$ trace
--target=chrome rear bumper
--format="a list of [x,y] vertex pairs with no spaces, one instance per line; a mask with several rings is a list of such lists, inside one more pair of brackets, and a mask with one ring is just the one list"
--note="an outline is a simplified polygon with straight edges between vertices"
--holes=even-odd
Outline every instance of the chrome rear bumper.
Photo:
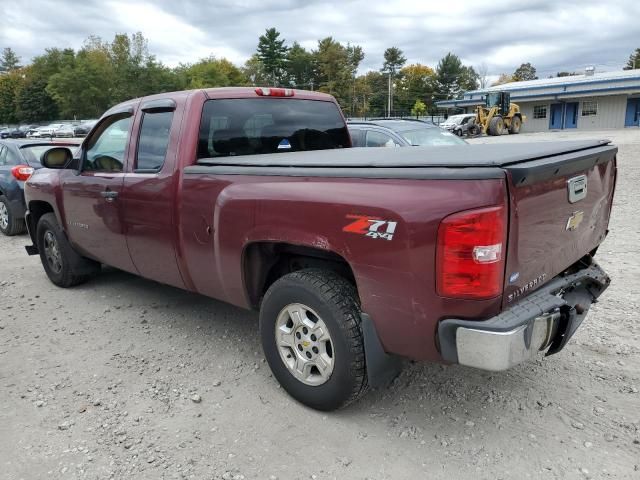
[[535,292],[495,317],[483,321],[452,319],[441,320],[438,329],[438,337],[441,354],[446,361],[491,371],[501,371],[535,357],[542,351],[547,350],[546,355],[556,353],[562,349],[584,319],[590,306],[609,285],[610,279],[597,264],[593,263],[575,273],[555,278]]

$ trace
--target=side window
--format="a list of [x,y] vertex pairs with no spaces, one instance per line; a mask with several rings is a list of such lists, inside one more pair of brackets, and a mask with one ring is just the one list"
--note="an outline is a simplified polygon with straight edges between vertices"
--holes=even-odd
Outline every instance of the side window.
[[90,139],[89,139],[83,161],[83,171],[100,172],[123,172],[124,159],[132,116],[128,115],[126,117],[114,115],[99,125]]
[[7,161],[7,153],[8,149],[4,145],[0,145],[0,166],[4,166],[8,164]]
[[399,146],[390,135],[376,131],[372,130],[367,132],[366,137],[366,147],[392,147]]
[[365,131],[360,129],[351,129],[349,132],[351,136],[352,143],[352,147],[364,147],[365,145]]
[[140,130],[136,160],[135,172],[156,172],[160,171],[164,163],[168,146],[173,116],[173,111],[161,111],[157,112],[148,112],[144,113]]

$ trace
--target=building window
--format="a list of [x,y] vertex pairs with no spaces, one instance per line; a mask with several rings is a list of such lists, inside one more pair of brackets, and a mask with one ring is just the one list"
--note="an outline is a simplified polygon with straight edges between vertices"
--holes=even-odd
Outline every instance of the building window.
[[533,118],[536,119],[546,119],[547,117],[547,106],[545,105],[535,105],[533,108]]
[[593,116],[597,115],[598,105],[596,101],[583,101],[582,111],[581,115],[584,116]]

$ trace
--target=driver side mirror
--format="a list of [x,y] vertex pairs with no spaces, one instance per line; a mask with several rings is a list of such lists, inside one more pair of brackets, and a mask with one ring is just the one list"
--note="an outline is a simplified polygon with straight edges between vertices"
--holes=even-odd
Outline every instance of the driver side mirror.
[[54,147],[44,152],[41,156],[40,162],[44,167],[52,169],[77,169],[79,164],[78,159],[74,159],[72,151],[68,148],[64,147]]

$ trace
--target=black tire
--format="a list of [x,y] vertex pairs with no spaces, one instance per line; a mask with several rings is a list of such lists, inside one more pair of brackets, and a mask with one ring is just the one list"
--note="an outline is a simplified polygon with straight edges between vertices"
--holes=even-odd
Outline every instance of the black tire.
[[[36,233],[36,240],[42,264],[47,275],[54,284],[60,287],[66,288],[83,283],[100,271],[100,264],[79,254],[73,249],[59,225],[54,213],[48,213],[39,218]],[[47,247],[55,246],[58,261],[54,265],[47,253]]]
[[[305,269],[281,277],[269,288],[262,302],[260,314],[260,332],[264,353],[273,374],[286,391],[298,401],[314,409],[329,411],[345,406],[357,399],[366,392],[368,387],[359,301],[355,287],[342,277],[332,271],[317,269]],[[285,307],[294,303],[304,304],[314,310],[329,330],[332,348],[333,370],[327,380],[320,385],[307,385],[293,375],[285,363],[276,344],[275,332],[277,319]]]
[[26,226],[24,218],[16,217],[13,213],[9,202],[4,195],[0,195],[0,199],[2,214],[6,216],[5,221],[0,221],[0,232],[7,236],[13,236],[25,232]]
[[520,116],[516,115],[511,120],[509,129],[509,133],[512,134],[518,134],[520,131],[522,123]]
[[474,125],[473,125],[471,126],[470,126],[467,132],[467,135],[470,136],[474,136],[474,137],[480,134],[480,129],[478,126]]
[[493,136],[498,136],[503,134],[504,130],[504,120],[499,116],[494,116],[491,120],[489,124],[488,133]]
[[458,137],[462,137],[463,136],[462,129],[458,129],[454,130],[455,135],[460,136]]

